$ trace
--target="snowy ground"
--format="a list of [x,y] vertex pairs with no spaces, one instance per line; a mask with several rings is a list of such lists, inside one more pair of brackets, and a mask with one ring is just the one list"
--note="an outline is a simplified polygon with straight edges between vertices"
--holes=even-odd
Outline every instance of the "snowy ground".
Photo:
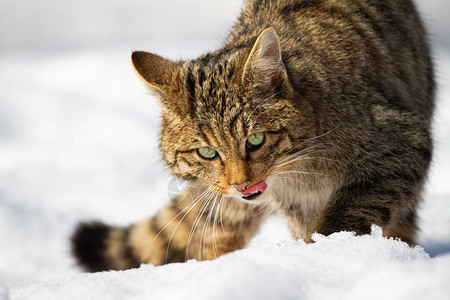
[[422,0],[418,3],[424,12],[433,36],[440,89],[435,123],[436,155],[420,214],[422,230],[418,239],[422,248],[409,248],[401,242],[380,238],[376,229],[371,236],[355,237],[347,233],[338,233],[326,238],[318,235],[316,244],[291,241],[284,224],[278,219],[269,221],[248,248],[209,262],[191,262],[160,267],[144,266],[135,270],[89,274],[80,273],[69,254],[68,237],[78,221],[95,218],[114,224],[128,224],[149,217],[169,201],[168,185],[170,178],[159,163],[157,147],[158,107],[131,69],[129,59],[131,49],[146,49],[173,58],[189,58],[218,47],[226,35],[242,3],[238,0],[153,1],[123,0],[99,1],[62,1],[39,0],[28,2],[0,0],[0,299],[65,299],[170,299],[187,297],[199,299],[450,299],[450,185],[450,41],[449,2]]

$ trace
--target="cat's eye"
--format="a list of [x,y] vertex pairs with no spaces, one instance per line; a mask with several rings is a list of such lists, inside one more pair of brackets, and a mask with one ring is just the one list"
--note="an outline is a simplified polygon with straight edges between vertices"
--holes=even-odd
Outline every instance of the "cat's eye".
[[265,133],[263,132],[259,132],[249,136],[246,141],[246,149],[249,151],[254,151],[258,149],[264,144],[265,138]]
[[216,158],[217,154],[217,151],[211,148],[207,147],[204,147],[197,149],[197,152],[202,158],[210,160]]

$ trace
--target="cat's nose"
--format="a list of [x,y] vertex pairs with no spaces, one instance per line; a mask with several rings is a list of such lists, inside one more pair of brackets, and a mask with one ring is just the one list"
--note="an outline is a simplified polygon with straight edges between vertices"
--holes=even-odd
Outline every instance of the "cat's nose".
[[230,183],[231,187],[236,189],[240,192],[244,191],[249,185],[252,182],[248,180],[243,181],[245,182],[239,183]]

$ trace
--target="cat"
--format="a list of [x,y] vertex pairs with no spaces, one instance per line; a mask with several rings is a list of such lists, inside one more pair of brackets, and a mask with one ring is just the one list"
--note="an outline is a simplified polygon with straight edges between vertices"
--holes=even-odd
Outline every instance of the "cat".
[[81,223],[72,237],[73,254],[87,271],[117,270],[138,267],[142,262],[157,265],[191,259],[208,260],[246,246],[266,216],[273,213],[283,216],[294,238],[312,242],[310,234],[317,232],[326,235],[341,231],[352,231],[359,235],[369,233],[372,224],[380,225],[385,236],[398,238],[413,245],[417,228],[416,213],[432,155],[430,124],[434,107],[435,83],[427,36],[413,2],[408,0],[248,0],[224,47],[193,60],[173,62],[155,54],[139,51],[132,53],[132,63],[139,76],[159,96],[161,111],[160,147],[164,162],[174,176],[189,182],[187,189],[151,219],[123,228],[115,227],[98,222]]

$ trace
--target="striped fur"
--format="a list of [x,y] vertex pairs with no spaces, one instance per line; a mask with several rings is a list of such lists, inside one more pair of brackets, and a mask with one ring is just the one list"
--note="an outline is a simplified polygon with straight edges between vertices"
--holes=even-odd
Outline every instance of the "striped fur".
[[[310,241],[311,232],[327,234],[346,229],[361,234],[369,232],[371,224],[380,224],[386,236],[398,237],[413,244],[416,230],[416,210],[431,158],[432,148],[430,124],[434,106],[434,77],[426,35],[413,3],[409,0],[249,0],[223,48],[194,60],[173,62],[151,53],[134,52],[131,59],[138,74],[160,98],[161,114],[161,131],[160,146],[164,161],[173,174],[190,182],[190,188],[154,217],[126,228],[113,228],[100,223],[81,224],[73,237],[73,251],[82,266],[91,271],[137,267],[141,263],[164,264],[194,258],[199,260],[210,259],[245,246],[258,228],[265,215],[275,212],[286,217],[294,238]],[[234,187],[246,181],[250,186],[263,181],[267,183],[267,189],[254,200],[245,201]],[[259,132],[265,132],[265,142],[259,149],[250,151],[245,141],[249,136]],[[196,151],[203,146],[217,150],[218,156],[211,160],[202,159]]]

